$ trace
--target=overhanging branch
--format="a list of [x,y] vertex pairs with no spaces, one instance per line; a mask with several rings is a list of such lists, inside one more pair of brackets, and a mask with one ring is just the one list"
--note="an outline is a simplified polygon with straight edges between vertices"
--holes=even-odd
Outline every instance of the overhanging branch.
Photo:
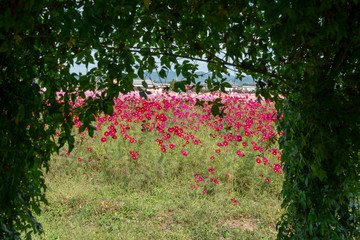
[[171,56],[179,58],[184,58],[189,59],[194,61],[198,61],[208,63],[213,63],[215,64],[220,62],[221,64],[225,66],[229,66],[238,68],[242,70],[249,71],[262,74],[279,80],[279,81],[293,89],[295,89],[296,88],[287,82],[287,81],[291,81],[291,79],[277,75],[277,74],[269,72],[268,71],[264,69],[260,69],[253,66],[244,62],[243,62],[239,64],[231,63],[220,58],[216,56],[215,55],[215,59],[217,59],[217,61],[195,57],[184,55],[165,52],[158,51],[158,52],[147,51],[138,49],[121,49],[119,48],[106,46],[105,48],[115,50],[129,51],[130,52],[143,54],[156,55],[164,55]]
[[[138,53],[144,55],[157,55],[170,56],[178,58],[183,58],[195,61],[199,61],[201,62],[218,64],[219,63],[227,67],[234,67],[242,70],[261,74],[278,80],[293,90],[297,89],[288,82],[293,80],[287,77],[281,76],[275,73],[270,72],[265,69],[256,68],[256,67],[248,63],[242,62],[238,64],[229,62],[224,60],[217,56],[215,56],[211,59],[204,59],[197,57],[179,54],[169,53],[166,48],[160,49],[162,48],[149,48],[149,50],[145,50],[133,48],[119,47],[108,46],[109,43],[100,43],[103,48],[113,50],[122,51],[126,51],[134,53]],[[205,52],[209,54],[209,52],[203,49],[201,49]],[[90,45],[84,42],[81,42],[83,44]]]

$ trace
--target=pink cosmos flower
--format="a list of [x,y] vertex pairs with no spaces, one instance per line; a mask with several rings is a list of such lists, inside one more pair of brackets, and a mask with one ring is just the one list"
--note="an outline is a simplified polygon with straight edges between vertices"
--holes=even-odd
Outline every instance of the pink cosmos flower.
[[239,150],[236,152],[240,157],[245,156],[245,154],[244,154]]
[[181,153],[185,156],[188,156],[186,152],[186,151],[183,150]]

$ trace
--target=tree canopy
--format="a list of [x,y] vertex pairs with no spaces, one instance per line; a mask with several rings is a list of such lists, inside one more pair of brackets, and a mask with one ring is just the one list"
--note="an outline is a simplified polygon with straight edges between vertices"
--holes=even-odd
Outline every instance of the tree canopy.
[[[359,237],[359,201],[360,93],[359,70],[360,46],[359,0],[345,1],[260,0],[256,1],[226,0],[211,1],[203,0],[153,0],[133,1],[97,0],[93,1],[79,0],[32,0],[28,1],[12,0],[0,2],[3,13],[0,17],[0,164],[1,168],[0,181],[0,238],[17,238],[20,232],[40,231],[40,225],[33,216],[33,212],[40,212],[39,204],[46,201],[44,193],[46,188],[41,169],[48,167],[49,157],[67,142],[72,149],[74,141],[71,131],[73,124],[70,109],[70,99],[74,102],[77,95],[84,97],[86,90],[104,89],[100,99],[87,98],[87,106],[76,114],[92,136],[93,130],[91,123],[96,112],[112,113],[112,100],[120,92],[125,93],[133,90],[132,82],[133,78],[144,78],[144,72],[159,71],[159,76],[165,76],[168,69],[174,69],[186,79],[174,86],[184,90],[186,84],[195,83],[197,66],[192,60],[205,62],[212,73],[207,81],[208,88],[213,91],[224,90],[228,83],[214,80],[234,71],[239,79],[243,73],[251,75],[256,80],[258,96],[275,101],[279,116],[279,129],[285,133],[279,140],[285,162],[284,168],[286,180],[283,187],[283,207],[286,211],[279,223],[278,239],[348,239]],[[84,75],[77,76],[69,69],[76,63],[88,64],[97,61],[97,66]],[[54,134],[61,128],[59,144],[54,141]],[[58,91],[66,92],[59,103]]]

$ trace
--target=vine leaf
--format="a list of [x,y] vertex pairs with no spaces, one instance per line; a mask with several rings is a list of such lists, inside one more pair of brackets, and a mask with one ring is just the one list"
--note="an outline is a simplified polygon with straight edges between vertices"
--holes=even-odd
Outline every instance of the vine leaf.
[[142,0],[142,1],[147,9],[148,11],[149,9],[149,5],[151,0]]

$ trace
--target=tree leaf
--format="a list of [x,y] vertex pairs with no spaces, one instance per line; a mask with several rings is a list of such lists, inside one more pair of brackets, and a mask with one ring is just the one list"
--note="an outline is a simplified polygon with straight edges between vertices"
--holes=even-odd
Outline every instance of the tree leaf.
[[211,109],[212,115],[215,116],[219,115],[219,111],[220,113],[218,105],[214,104],[213,105]]
[[144,98],[147,99],[147,96],[145,92],[143,91],[139,91],[139,95]]
[[142,1],[147,9],[148,11],[149,9],[150,1],[152,0],[142,0]]

